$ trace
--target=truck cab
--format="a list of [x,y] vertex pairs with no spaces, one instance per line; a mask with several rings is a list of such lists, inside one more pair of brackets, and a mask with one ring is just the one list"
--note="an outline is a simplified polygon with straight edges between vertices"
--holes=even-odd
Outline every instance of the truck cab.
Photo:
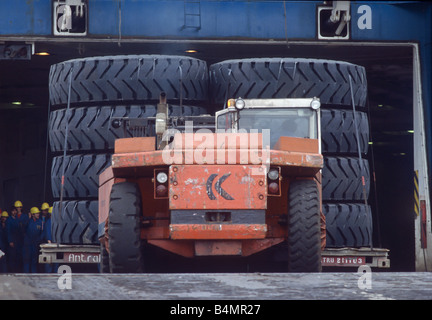
[[[267,129],[270,136],[270,148],[273,148],[280,137],[292,137],[310,139],[321,141],[320,124],[320,113],[318,111],[320,107],[320,102],[318,98],[310,99],[249,99],[245,100],[240,98],[238,99],[230,99],[227,104],[228,108],[220,111],[216,112],[216,131],[229,130],[233,132],[240,130],[249,131],[254,130],[260,132]],[[318,143],[319,148],[320,150],[320,143]]]

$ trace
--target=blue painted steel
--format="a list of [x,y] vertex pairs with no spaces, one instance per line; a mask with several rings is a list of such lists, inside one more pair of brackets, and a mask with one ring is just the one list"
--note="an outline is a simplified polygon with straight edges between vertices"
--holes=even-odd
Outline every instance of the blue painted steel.
[[0,35],[8,35],[41,36],[50,35],[52,26],[51,11],[51,1],[47,0],[15,0],[11,1],[0,1]]
[[[89,34],[93,36],[132,37],[177,38],[212,39],[228,38],[239,39],[269,39],[282,40],[287,38],[291,40],[315,40],[317,36],[317,27],[316,22],[317,6],[322,5],[322,1],[201,1],[201,28],[197,30],[192,28],[183,28],[185,10],[184,1],[172,0],[110,1],[94,0],[89,3]],[[426,33],[430,31],[430,21],[426,20],[425,12],[430,4],[422,2],[416,2],[391,4],[383,2],[361,1],[352,3],[351,16],[352,40],[383,41],[417,41],[423,39]],[[357,24],[364,14],[358,8],[369,5],[371,11],[372,29],[359,29]]]
[[[89,0],[88,35],[93,38],[122,37],[154,38],[235,39],[268,39],[283,40],[287,38],[291,40],[316,40],[317,36],[316,18],[317,14],[317,6],[322,5],[324,1],[257,1],[235,0],[228,1],[204,0],[200,1],[201,29],[183,28],[185,19],[185,1],[181,0]],[[388,1],[351,1],[351,21],[352,41],[425,41],[430,38],[431,24],[428,14],[431,3],[419,1]],[[0,35],[21,36],[52,36],[52,0],[15,0],[13,1],[0,1]],[[357,10],[363,6],[370,6],[372,14],[372,29],[359,29],[356,24],[363,14]]]
[[[89,24],[89,34],[98,36],[103,35],[119,36],[120,15],[121,17],[121,36],[126,37],[187,38],[235,38],[276,39],[285,38],[284,2],[254,1],[201,1],[201,29],[183,28],[185,20],[185,12],[184,1],[170,1],[123,1],[119,2],[93,1],[88,5],[91,18]],[[315,38],[315,25],[313,21],[307,22],[305,18],[310,14],[314,15],[316,6],[314,2],[307,1],[300,6],[296,3],[286,3],[285,7],[288,14],[287,22],[288,26],[287,33],[289,38]]]
[[[384,2],[357,2],[352,4],[351,14],[353,19],[352,22],[352,40],[379,41],[418,41],[424,39],[426,35],[430,30],[431,20],[428,21],[425,14],[430,4],[423,2],[417,2],[389,4]],[[357,25],[358,20],[362,15],[361,11],[359,14],[359,7],[366,5],[371,8],[372,22],[372,29],[366,29],[360,30]]]
[[[233,40],[246,39],[302,40],[307,41],[317,40],[317,8],[324,1],[290,1],[204,0],[200,1],[200,9],[201,21],[200,28],[184,28],[185,14],[185,1],[181,0],[89,0],[88,37],[93,39],[122,38],[187,39],[229,39]],[[425,108],[429,158],[432,162],[432,153],[431,60],[432,3],[421,1],[351,1],[351,41],[395,41],[420,43],[422,85]],[[0,37],[17,36],[27,37],[30,41],[32,36],[53,37],[52,25],[53,19],[52,0],[14,0],[12,1],[0,1]],[[364,22],[365,9],[370,11],[370,28],[358,28],[359,21]]]

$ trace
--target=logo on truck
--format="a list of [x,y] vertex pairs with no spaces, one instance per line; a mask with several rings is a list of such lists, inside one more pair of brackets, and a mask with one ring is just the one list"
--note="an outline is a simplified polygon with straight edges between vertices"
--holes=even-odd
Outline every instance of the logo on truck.
[[[222,176],[215,184],[215,189],[224,199],[229,200],[234,200],[234,198],[225,191],[221,186],[224,181],[231,175],[231,173],[227,173]],[[219,175],[217,174],[211,174],[209,178],[207,180],[206,186],[207,194],[211,201],[212,200],[216,200],[216,197],[213,192],[212,188],[214,179]]]

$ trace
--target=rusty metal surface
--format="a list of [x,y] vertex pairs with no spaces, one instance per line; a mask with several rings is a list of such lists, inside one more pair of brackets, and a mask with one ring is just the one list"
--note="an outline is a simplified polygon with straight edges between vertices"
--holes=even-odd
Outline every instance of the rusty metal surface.
[[236,165],[203,165],[199,166],[191,165],[177,165],[170,167],[169,178],[170,184],[169,197],[171,210],[180,209],[266,209],[267,203],[266,174],[256,175],[260,167],[258,166]]
[[309,153],[314,153],[319,154],[319,140],[315,139],[302,138],[292,137],[280,136],[274,147],[275,150],[280,150],[300,152]]
[[265,164],[285,166],[292,166],[298,168],[304,167],[305,169],[309,169],[310,175],[315,175],[323,166],[323,158],[321,154],[304,153],[276,150],[270,150],[268,154],[262,150],[256,149],[212,150],[199,151],[195,149],[187,149],[185,150],[176,150],[170,151],[164,150],[115,154],[112,155],[112,165],[113,169],[124,168],[132,168],[144,166],[167,166],[173,164],[210,164],[222,162],[224,164]]
[[112,158],[112,168],[130,168],[144,166],[158,166],[174,164],[261,164],[269,164],[320,169],[323,164],[323,158],[319,153],[317,139],[289,138],[279,139],[277,146],[278,150],[270,150],[264,147],[261,134],[229,133],[205,134],[191,133],[189,134],[176,134],[173,142],[161,150],[154,150],[154,141],[149,138],[137,138],[119,139],[116,143],[116,151]]
[[195,255],[198,256],[224,255],[242,255],[242,245],[241,241],[237,240],[225,240],[223,241],[195,241]]
[[148,151],[155,151],[155,137],[136,137],[134,138],[130,138],[116,139],[115,144],[114,153],[130,153]]
[[170,238],[174,240],[193,239],[199,239],[203,240],[210,239],[264,239],[266,236],[267,228],[267,224],[170,224]]

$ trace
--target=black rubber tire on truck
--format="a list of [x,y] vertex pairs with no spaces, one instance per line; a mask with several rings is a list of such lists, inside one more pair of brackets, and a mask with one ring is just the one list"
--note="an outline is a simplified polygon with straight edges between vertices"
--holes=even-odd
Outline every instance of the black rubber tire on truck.
[[60,213],[60,201],[53,202],[53,211],[51,216],[52,222],[52,237],[54,243],[65,244],[98,244],[98,201],[80,201],[75,200],[71,201],[62,201],[62,209]]
[[141,194],[137,184],[129,182],[122,182],[113,185],[110,198],[108,225],[109,257],[110,273],[139,273],[144,271],[143,250],[142,242],[140,236],[141,225],[140,220],[142,203],[141,202]]
[[372,243],[372,218],[370,206],[359,203],[340,203],[332,204],[328,203],[323,205],[323,212],[326,218],[326,247],[332,248],[349,247],[369,247]]
[[99,269],[100,273],[109,273],[110,271],[109,259],[109,255],[106,249],[104,244],[101,241],[100,246],[100,265]]
[[288,237],[287,241],[288,249],[288,272],[321,272],[321,253],[320,204],[318,187],[314,180],[295,180],[290,183],[288,199]]
[[191,57],[158,55],[121,55],[117,56],[109,56],[75,59],[59,63],[51,66],[49,77],[49,93],[51,106],[65,106],[68,101],[70,74],[72,72],[70,104],[76,104],[118,102],[132,101],[136,103],[140,101],[158,101],[161,92],[165,92],[168,101],[207,101],[208,81],[208,71],[206,62]]
[[259,99],[284,98],[306,98],[319,97],[322,105],[345,106],[351,106],[351,95],[349,77],[351,75],[355,103],[357,107],[364,107],[366,103],[367,86],[365,68],[347,62],[316,59],[284,58],[254,58],[250,59],[227,60],[210,66],[210,90],[212,102],[216,104],[224,104],[228,98]]

